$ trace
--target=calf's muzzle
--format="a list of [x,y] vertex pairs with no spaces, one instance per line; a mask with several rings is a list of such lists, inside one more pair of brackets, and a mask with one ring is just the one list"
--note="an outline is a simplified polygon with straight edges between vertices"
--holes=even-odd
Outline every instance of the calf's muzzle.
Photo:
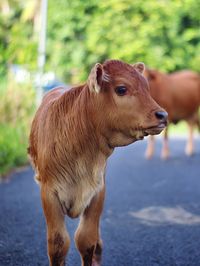
[[163,111],[159,111],[155,112],[155,115],[157,119],[161,122],[165,124],[167,124],[168,114],[167,112]]

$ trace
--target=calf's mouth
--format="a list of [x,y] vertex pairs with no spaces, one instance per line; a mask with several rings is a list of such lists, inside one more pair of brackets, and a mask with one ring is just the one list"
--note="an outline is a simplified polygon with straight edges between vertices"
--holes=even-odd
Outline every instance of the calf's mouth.
[[145,136],[151,135],[155,135],[159,134],[163,131],[167,124],[167,122],[160,122],[159,124],[145,128],[142,128],[132,129],[131,132],[132,137],[137,138],[135,139],[140,140],[144,139]]
[[147,135],[156,135],[161,133],[167,125],[167,122],[161,122],[157,125],[153,126],[143,129],[144,134]]

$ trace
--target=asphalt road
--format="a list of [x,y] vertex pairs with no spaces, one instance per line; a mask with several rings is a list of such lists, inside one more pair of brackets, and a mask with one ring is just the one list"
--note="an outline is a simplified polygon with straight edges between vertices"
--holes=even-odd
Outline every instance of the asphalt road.
[[[101,222],[102,237],[104,241],[103,266],[200,266],[200,140],[196,141],[197,153],[191,158],[187,158],[184,154],[184,140],[171,140],[172,158],[164,163],[159,157],[160,141],[157,145],[156,155],[150,162],[144,159],[145,142],[139,142],[127,147],[117,149],[108,161],[106,181],[107,185],[106,200]],[[0,266],[45,266],[49,264],[46,253],[46,229],[39,194],[39,189],[32,177],[33,173],[30,167],[20,172],[16,173],[11,176],[9,181],[0,184]],[[66,265],[73,266],[80,266],[80,259],[72,241]],[[65,219],[72,240],[78,220]]]

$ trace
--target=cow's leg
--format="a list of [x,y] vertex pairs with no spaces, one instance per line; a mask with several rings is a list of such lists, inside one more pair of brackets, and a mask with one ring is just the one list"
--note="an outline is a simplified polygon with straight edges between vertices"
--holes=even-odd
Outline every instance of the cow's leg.
[[189,122],[188,123],[188,133],[189,131],[188,139],[185,150],[186,155],[190,156],[193,155],[194,151],[194,146],[193,141],[194,143],[193,138],[193,133],[194,127],[193,123]]
[[161,154],[161,158],[165,160],[169,158],[170,153],[169,150],[168,135],[168,126],[164,131],[163,145]]
[[82,262],[82,266],[99,266],[101,262],[102,244],[100,237],[99,225],[100,217],[102,212],[104,200],[105,190],[105,185],[102,190],[93,198],[90,204],[85,210],[82,216],[81,217],[79,225],[75,234],[75,239],[76,245],[80,253]]
[[68,234],[66,230],[64,216],[62,212],[61,207],[55,194],[51,193],[48,189],[43,186],[41,188],[41,195],[44,212],[46,220],[47,228],[48,251],[49,260],[51,266],[63,266],[65,263],[65,257],[67,253],[70,243],[69,235]]
[[148,139],[147,148],[145,154],[145,158],[147,159],[151,159],[153,157],[155,144],[155,137],[150,135]]

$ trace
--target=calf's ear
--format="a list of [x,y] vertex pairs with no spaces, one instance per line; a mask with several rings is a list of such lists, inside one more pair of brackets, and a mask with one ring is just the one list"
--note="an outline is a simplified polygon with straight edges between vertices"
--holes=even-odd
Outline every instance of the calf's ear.
[[152,70],[149,70],[148,72],[148,76],[149,80],[157,79],[156,78],[156,74],[157,76],[156,71]]
[[99,93],[102,85],[102,83],[104,72],[103,67],[100,63],[96,63],[94,67],[92,69],[89,75],[88,80],[87,82],[89,87],[90,91],[95,91],[93,92]]
[[142,74],[144,73],[145,69],[145,64],[141,62],[138,62],[132,65],[136,70]]

